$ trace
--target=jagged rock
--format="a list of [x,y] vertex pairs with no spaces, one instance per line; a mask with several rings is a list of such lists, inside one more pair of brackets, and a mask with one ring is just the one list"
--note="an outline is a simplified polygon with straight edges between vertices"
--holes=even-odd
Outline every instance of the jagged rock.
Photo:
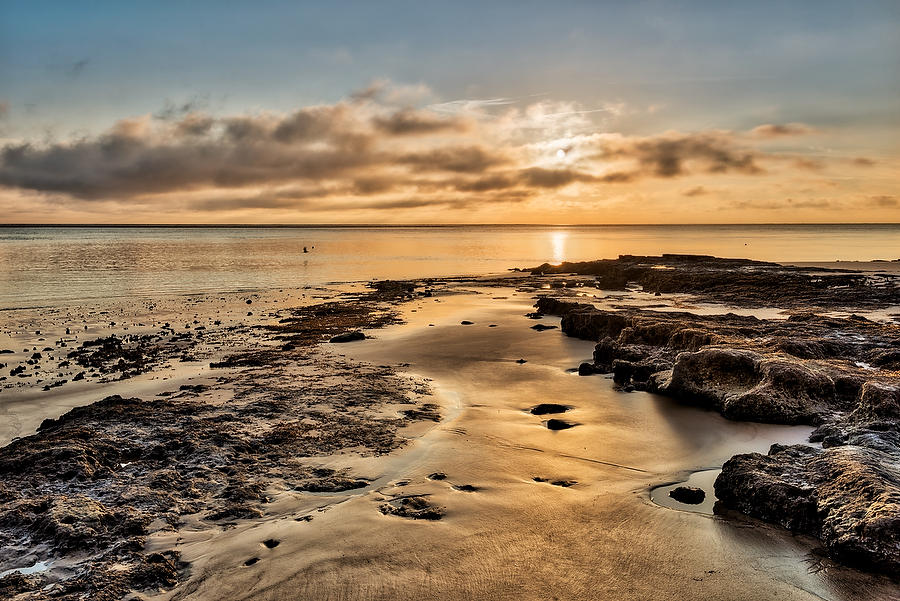
[[727,461],[715,483],[716,496],[724,506],[820,538],[831,555],[840,561],[866,569],[876,569],[895,574],[900,572],[900,446],[889,452],[861,446],[841,446],[822,450],[804,445],[783,446],[774,444],[767,456],[758,453],[738,455]]
[[417,520],[421,519],[434,521],[439,520],[444,516],[446,512],[445,508],[433,505],[426,500],[423,496],[413,496],[400,499],[396,501],[382,504],[379,508],[382,514],[391,515]]
[[675,500],[687,504],[701,504],[705,499],[706,494],[703,489],[695,487],[679,486],[669,492],[669,496]]
[[366,335],[360,331],[353,331],[339,334],[330,338],[329,342],[334,343],[343,343],[362,340],[366,339]]
[[809,423],[818,424],[836,401],[834,382],[828,375],[798,363],[776,358],[766,358],[752,351],[720,348],[707,348],[693,353],[687,352],[678,355],[672,370],[671,378],[661,386],[660,391],[680,399],[697,403],[717,410],[730,419],[748,420],[790,424]]
[[900,387],[877,382],[872,381],[862,384],[859,399],[856,409],[849,415],[852,421],[868,421],[884,419],[900,420]]
[[851,307],[883,307],[896,304],[900,286],[900,279],[894,274],[870,274],[820,268],[794,267],[745,259],[729,259],[700,255],[664,254],[660,256],[621,255],[616,259],[609,259],[553,265],[547,263],[527,270],[534,274],[572,274],[596,276],[597,288],[624,289],[629,283],[638,285],[647,293],[692,293],[709,300],[744,306],[771,306],[776,298],[779,306],[809,306],[811,300],[820,305]]

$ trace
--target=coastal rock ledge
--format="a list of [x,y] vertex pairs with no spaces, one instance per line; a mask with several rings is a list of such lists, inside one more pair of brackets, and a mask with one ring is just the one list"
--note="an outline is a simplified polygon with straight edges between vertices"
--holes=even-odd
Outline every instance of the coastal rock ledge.
[[820,450],[806,445],[773,446],[767,455],[756,453],[738,455],[727,461],[715,483],[715,492],[721,503],[748,515],[817,537],[822,541],[833,558],[851,566],[900,575],[900,465],[897,455],[871,448],[849,445]]
[[[642,390],[666,395],[681,402],[715,410],[728,419],[817,426],[809,441],[823,445],[773,445],[768,454],[740,454],[727,461],[715,483],[718,510],[731,509],[820,539],[833,559],[854,567],[900,576],[900,324],[869,319],[851,313],[862,308],[882,309],[900,304],[896,281],[868,283],[862,275],[816,273],[817,281],[806,273],[772,264],[745,264],[740,261],[670,255],[661,257],[630,257],[554,268],[554,273],[571,272],[597,276],[598,288],[620,288],[637,283],[646,291],[690,293],[701,299],[745,306],[763,306],[764,296],[773,293],[772,281],[788,289],[792,314],[786,319],[764,319],[731,313],[710,315],[617,305],[616,310],[599,309],[563,290],[536,300],[537,312],[561,316],[561,330],[567,335],[596,342],[590,371],[613,374],[614,383],[623,391]],[[841,307],[847,318],[816,314],[816,307]]]

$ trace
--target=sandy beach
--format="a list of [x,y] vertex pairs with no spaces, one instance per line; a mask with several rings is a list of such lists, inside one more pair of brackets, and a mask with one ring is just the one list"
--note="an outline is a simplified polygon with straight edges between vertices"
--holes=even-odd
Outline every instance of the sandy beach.
[[[736,454],[766,453],[772,444],[803,444],[813,431],[812,425],[775,425],[725,419],[718,413],[620,385],[610,375],[578,376],[578,365],[590,360],[596,343],[563,334],[559,317],[533,314],[536,299],[551,292],[617,310],[694,312],[715,317],[732,308],[686,294],[651,295],[635,290],[598,292],[584,276],[551,279],[514,275],[312,290],[166,299],[166,313],[147,316],[145,307],[122,307],[101,326],[91,308],[52,319],[25,312],[7,333],[17,347],[57,338],[77,318],[88,322],[88,338],[141,332],[188,320],[189,342],[166,331],[167,351],[137,374],[100,368],[88,378],[37,394],[46,378],[35,366],[29,380],[6,380],[4,442],[34,430],[44,420],[115,393],[109,408],[42,425],[38,437],[69,436],[71,426],[108,428],[109,441],[148,449],[172,410],[174,433],[195,427],[186,455],[175,450],[157,468],[144,449],[104,475],[103,459],[93,472],[61,477],[57,495],[98,494],[110,508],[112,523],[97,526],[96,508],[68,514],[94,533],[67,547],[59,526],[25,544],[6,537],[0,562],[2,582],[13,598],[40,599],[87,589],[93,599],[118,599],[129,593],[146,599],[609,599],[681,598],[734,599],[900,599],[896,581],[834,562],[817,539],[714,506],[713,484],[723,464]],[[701,488],[707,498],[696,506],[673,500],[667,493],[681,485]],[[327,342],[334,334],[360,329],[367,337],[349,342]],[[127,536],[113,524],[125,515],[143,525]],[[115,542],[123,536],[140,546],[123,554]],[[76,470],[86,469],[93,451],[74,456]],[[189,479],[193,488],[214,485],[206,492],[181,488],[177,479]],[[155,402],[147,418],[139,408]],[[252,491],[233,496],[234,485]],[[162,503],[150,491],[168,494]]]

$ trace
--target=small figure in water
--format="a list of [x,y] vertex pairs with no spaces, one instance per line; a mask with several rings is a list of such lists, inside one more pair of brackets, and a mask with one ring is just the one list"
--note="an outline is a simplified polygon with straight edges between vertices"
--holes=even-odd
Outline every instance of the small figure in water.
[[303,249],[303,253],[308,253],[308,250],[306,246],[304,246]]

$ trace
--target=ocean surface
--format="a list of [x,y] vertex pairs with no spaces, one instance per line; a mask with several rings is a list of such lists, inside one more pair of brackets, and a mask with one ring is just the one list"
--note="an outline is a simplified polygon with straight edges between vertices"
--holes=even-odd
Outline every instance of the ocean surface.
[[0,309],[51,306],[116,297],[145,297],[162,294],[187,294],[319,285],[336,282],[492,273],[543,263],[616,257],[620,254],[690,253],[786,262],[815,261],[863,261],[900,258],[900,224],[878,225],[520,226],[237,228],[132,227],[0,227]]

